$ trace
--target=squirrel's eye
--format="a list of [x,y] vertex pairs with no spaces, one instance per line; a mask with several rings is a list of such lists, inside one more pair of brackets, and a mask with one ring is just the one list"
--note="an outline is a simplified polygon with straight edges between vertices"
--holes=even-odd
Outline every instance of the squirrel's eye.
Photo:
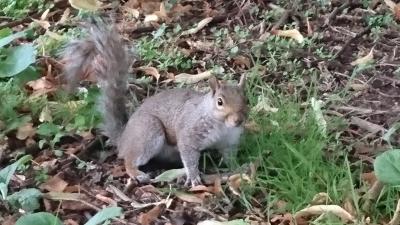
[[223,104],[222,98],[218,98],[217,101],[218,106],[222,106]]

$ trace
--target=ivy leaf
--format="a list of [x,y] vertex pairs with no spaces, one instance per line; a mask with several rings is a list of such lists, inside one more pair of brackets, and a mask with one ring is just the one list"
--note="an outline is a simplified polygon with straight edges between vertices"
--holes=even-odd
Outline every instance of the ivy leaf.
[[22,190],[11,195],[7,197],[7,201],[15,208],[20,208],[28,212],[32,212],[40,208],[39,198],[43,195],[42,194],[38,189],[33,188],[30,188],[26,189],[22,189]]
[[8,48],[4,50],[5,58],[6,59],[0,60],[0,78],[3,77],[10,77],[20,73],[30,66],[31,64],[35,62],[36,53],[35,49],[32,44],[26,44],[18,46],[9,48]]
[[2,197],[4,200],[7,196],[7,187],[12,175],[13,175],[18,167],[19,166],[24,164],[32,159],[32,156],[28,155],[22,157],[17,161],[1,170],[0,171],[0,191],[2,195]]
[[105,208],[100,211],[88,221],[85,225],[96,225],[100,224],[105,221],[112,218],[120,216],[122,213],[122,208],[118,207],[107,207],[109,208]]
[[[7,36],[1,39],[0,40],[0,48],[5,46],[6,45],[10,43],[14,40],[18,38],[23,37],[26,35],[26,31],[22,31],[15,33]],[[6,35],[8,30],[2,29],[1,31],[0,29],[0,34],[1,34],[5,33]],[[0,35],[2,36],[4,35]]]
[[393,150],[389,150],[383,153],[376,158],[374,162],[374,168],[377,179],[383,183],[391,185],[400,185],[400,151],[399,149],[395,149]]
[[63,225],[63,224],[59,218],[50,213],[46,212],[39,212],[37,213],[36,213],[25,215],[21,217],[17,220],[15,225]]

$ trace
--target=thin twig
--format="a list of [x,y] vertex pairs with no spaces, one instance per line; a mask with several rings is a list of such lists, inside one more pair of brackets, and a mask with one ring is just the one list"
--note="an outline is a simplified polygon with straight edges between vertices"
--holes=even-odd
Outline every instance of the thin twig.
[[335,8],[329,16],[325,21],[322,27],[324,28],[325,27],[329,25],[331,21],[333,21],[335,17],[345,9],[350,6],[351,2],[351,0],[347,0],[346,2],[339,7]]
[[334,60],[340,57],[349,46],[354,42],[359,39],[363,36],[367,34],[371,31],[371,27],[369,26],[368,26],[354,37],[348,40],[343,46],[334,56],[331,60]]
[[285,23],[291,14],[292,12],[292,10],[285,10],[282,16],[281,17],[274,25],[271,29],[271,31],[273,31],[277,29],[283,24]]

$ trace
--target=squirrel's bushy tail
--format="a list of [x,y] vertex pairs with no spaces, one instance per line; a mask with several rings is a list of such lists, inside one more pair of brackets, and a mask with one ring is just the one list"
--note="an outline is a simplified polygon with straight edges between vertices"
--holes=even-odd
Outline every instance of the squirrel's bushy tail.
[[99,104],[103,117],[102,132],[110,139],[111,143],[116,144],[119,136],[123,130],[128,119],[128,114],[126,106],[127,86],[127,77],[129,66],[129,59],[124,44],[115,27],[106,25],[104,22],[92,20],[87,29],[88,35],[85,39],[73,41],[66,46],[63,53],[63,60],[65,63],[64,70],[64,74],[70,89],[76,87],[79,81],[88,75],[94,75],[101,89],[101,96]]

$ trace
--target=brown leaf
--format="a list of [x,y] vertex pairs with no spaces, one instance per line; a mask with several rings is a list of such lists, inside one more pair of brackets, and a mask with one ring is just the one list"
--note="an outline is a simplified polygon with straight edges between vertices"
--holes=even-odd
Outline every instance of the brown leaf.
[[250,61],[247,57],[240,55],[238,57],[237,55],[234,59],[233,57],[234,61],[234,64],[242,67],[249,68],[250,68],[251,64],[250,66]]
[[283,37],[287,37],[291,38],[295,40],[299,43],[302,43],[304,40],[304,38],[302,34],[296,29],[293,29],[289,30],[274,30],[270,32],[276,35]]
[[71,219],[68,219],[63,222],[64,224],[65,225],[78,225],[80,224]]
[[69,0],[69,2],[73,8],[77,9],[81,9],[90,11],[94,11],[98,10],[101,7],[102,3],[97,0]]
[[373,49],[374,51],[373,47],[368,54],[366,56],[359,58],[349,64],[351,64],[353,66],[366,64],[373,60]]
[[178,3],[174,5],[170,11],[169,14],[170,17],[175,16],[175,17],[177,16],[181,16],[186,14],[190,14],[189,13],[192,8],[192,6],[191,5],[187,5],[183,6],[179,3]]
[[154,22],[158,22],[160,18],[156,15],[154,14],[148,14],[150,15],[146,15],[144,21],[145,23]]
[[68,185],[68,183],[62,179],[57,175],[56,175],[47,180],[46,182],[41,185],[40,184],[40,188],[51,192],[63,192]]
[[180,83],[191,84],[196,83],[202,80],[204,80],[210,78],[213,74],[211,70],[209,70],[195,75],[184,73],[179,74],[174,77],[174,82],[176,83]]
[[367,183],[372,186],[376,181],[377,180],[376,176],[374,172],[368,172],[370,173],[365,173],[361,174],[361,179]]
[[352,90],[356,91],[360,91],[368,89],[369,85],[368,87],[368,84],[361,84],[351,83],[350,86]]
[[186,35],[193,34],[197,33],[199,31],[209,24],[213,19],[212,17],[208,17],[204,19],[199,22],[195,28],[192,28],[186,31],[182,32],[182,36]]
[[36,129],[34,128],[32,123],[28,123],[23,126],[19,127],[17,131],[16,138],[20,140],[25,140],[32,137],[36,134]]
[[60,19],[57,23],[58,24],[64,24],[67,20],[70,14],[70,8],[66,8],[64,12],[63,13],[63,14]]
[[337,205],[314,205],[301,210],[295,213],[294,217],[296,218],[312,216],[316,216],[320,215],[324,213],[331,213],[337,216],[343,220],[344,221],[355,221],[354,217],[348,212],[341,207]]
[[158,71],[155,67],[146,66],[142,66],[142,67],[137,68],[137,70],[141,71],[147,75],[150,75],[156,78],[157,82],[159,80],[160,76],[160,75]]
[[112,206],[117,206],[117,202],[114,200],[108,197],[98,194],[95,197],[99,200],[104,202]]
[[188,40],[187,39],[187,44],[194,49],[197,50],[205,52],[212,52],[215,45],[213,42],[196,41]]
[[194,192],[211,192],[213,188],[212,187],[208,187],[204,185],[198,185],[194,187],[191,187],[189,190],[189,191]]
[[27,82],[27,86],[31,88],[32,88],[33,92],[34,90],[33,95],[35,95],[36,96],[45,94],[56,90],[55,86],[51,82],[46,79],[46,77],[42,77],[36,80]]
[[240,187],[243,181],[245,181],[249,183],[251,182],[251,180],[249,176],[245,174],[234,174],[228,178],[228,184],[229,188],[232,192],[234,194],[239,196],[240,194]]
[[33,21],[40,26],[46,30],[48,30],[50,26],[50,23],[49,22],[44,20],[40,20],[34,19],[32,18]]
[[144,225],[149,225],[159,217],[164,210],[166,206],[164,205],[166,204],[160,204],[158,205],[157,205],[149,211],[146,213],[141,213],[139,216],[138,220],[139,224]]
[[199,204],[203,203],[203,200],[200,198],[192,194],[190,194],[182,192],[177,192],[175,193],[176,197],[177,197],[183,201],[193,203],[199,203]]

